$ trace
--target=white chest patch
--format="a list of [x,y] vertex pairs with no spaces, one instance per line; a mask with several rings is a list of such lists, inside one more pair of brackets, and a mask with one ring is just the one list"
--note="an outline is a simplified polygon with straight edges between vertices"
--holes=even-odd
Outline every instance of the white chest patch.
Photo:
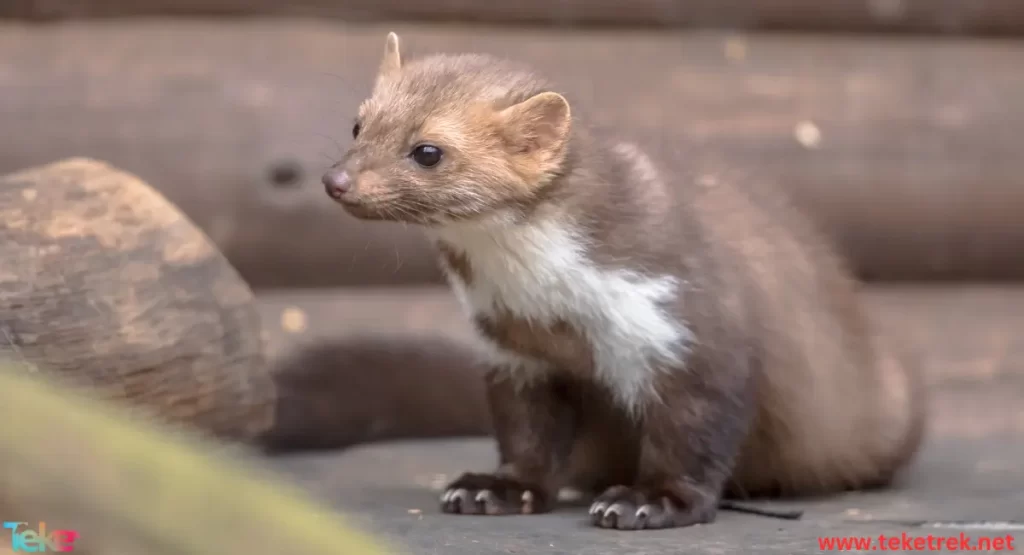
[[[643,396],[651,394],[654,373],[666,364],[679,364],[693,338],[685,323],[673,318],[664,308],[666,304],[675,302],[681,283],[675,276],[648,276],[636,271],[599,268],[588,258],[585,244],[570,226],[552,218],[525,225],[515,225],[499,222],[485,224],[448,226],[434,231],[435,236],[463,252],[468,259],[472,270],[472,283],[464,284],[455,272],[446,272],[456,294],[470,314],[494,315],[496,305],[520,318],[547,326],[559,319],[573,323],[593,344],[597,378],[605,382],[628,409],[637,410]],[[505,359],[527,363],[515,353],[501,353]]]

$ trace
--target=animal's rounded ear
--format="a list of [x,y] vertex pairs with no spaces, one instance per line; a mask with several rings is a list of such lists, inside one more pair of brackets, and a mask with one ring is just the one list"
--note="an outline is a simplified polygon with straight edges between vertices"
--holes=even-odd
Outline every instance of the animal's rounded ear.
[[542,92],[499,112],[504,131],[510,143],[517,146],[522,153],[537,153],[553,154],[563,146],[568,139],[571,126],[571,113],[568,100],[563,96],[555,92]]
[[380,65],[379,74],[384,75],[400,69],[402,64],[400,49],[400,40],[398,35],[394,32],[389,32],[386,38],[386,44],[383,58]]

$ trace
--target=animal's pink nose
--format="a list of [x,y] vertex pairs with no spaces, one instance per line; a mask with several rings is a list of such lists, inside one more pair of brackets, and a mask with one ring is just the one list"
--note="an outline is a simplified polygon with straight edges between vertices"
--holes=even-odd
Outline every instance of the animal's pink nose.
[[322,178],[326,193],[333,199],[340,199],[347,191],[351,189],[352,181],[348,173],[342,169],[332,168],[325,173]]

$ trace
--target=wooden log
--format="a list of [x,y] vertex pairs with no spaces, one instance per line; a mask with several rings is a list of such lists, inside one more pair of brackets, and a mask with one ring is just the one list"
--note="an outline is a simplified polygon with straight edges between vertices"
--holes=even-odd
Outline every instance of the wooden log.
[[116,400],[169,421],[186,423],[221,437],[246,440],[269,427],[273,416],[274,389],[264,361],[260,322],[250,289],[208,239],[173,205],[137,178],[98,161],[71,159],[0,177],[0,358],[27,365],[67,386],[88,389],[103,398]]
[[713,27],[828,31],[909,32],[956,34],[1021,34],[1024,30],[1024,7],[1016,0],[774,0],[572,0],[521,0],[517,2],[493,2],[485,0],[437,0],[433,2],[417,2],[410,0],[307,0],[287,2],[238,0],[86,0],[56,2],[49,0],[15,0],[0,6],[0,16],[44,20],[90,17],[115,17],[149,15],[255,15],[328,17],[362,21],[399,20],[428,21],[457,21],[483,23],[525,23],[569,26],[592,25],[677,27]]
[[[247,457],[225,453],[218,446],[152,421],[131,422],[128,413],[111,405],[57,390],[54,383],[30,378],[9,369],[0,370],[0,416],[5,424],[0,427],[0,511],[6,520],[26,523],[18,531],[39,531],[43,521],[49,534],[57,530],[74,530],[73,552],[89,555],[114,554],[157,555],[226,555],[295,553],[384,555],[384,545],[349,526],[343,518],[282,483]],[[4,530],[5,542],[10,542],[10,530]],[[57,537],[66,546],[67,534]]]
[[[489,425],[479,371],[472,373],[467,355],[444,355],[421,346],[443,338],[454,354],[464,351],[475,333],[451,292],[442,287],[388,288],[343,288],[312,291],[268,291],[257,295],[257,304],[265,324],[280,390],[278,413],[303,416],[278,419],[261,441],[274,449],[332,447],[399,437],[436,435],[485,435]],[[868,315],[889,342],[919,355],[932,402],[930,434],[964,437],[982,437],[991,434],[1024,433],[1024,408],[1019,402],[1024,383],[1024,292],[1020,284],[997,286],[991,284],[911,285],[882,284],[865,287],[862,297]],[[338,399],[353,399],[352,390],[365,392],[366,401],[339,406]],[[353,358],[320,356],[334,351],[360,354]],[[375,336],[361,349],[353,348],[359,336]],[[418,363],[401,365],[392,359],[403,357]],[[984,391],[990,402],[978,403],[979,391]]]
[[[473,50],[518,57],[559,78],[572,102],[599,123],[652,148],[668,173],[688,178],[725,169],[761,180],[778,181],[813,211],[863,276],[875,279],[1024,279],[1024,219],[1024,161],[1017,145],[1024,130],[1024,111],[1015,108],[1024,96],[1024,43],[989,41],[894,40],[877,38],[609,32],[554,32],[534,30],[398,27],[410,53]],[[415,228],[355,221],[324,196],[318,176],[348,143],[351,118],[370,86],[387,26],[268,21],[239,23],[134,21],[70,24],[52,27],[0,26],[0,51],[5,53],[0,79],[0,172],[78,153],[104,159],[144,176],[204,229],[254,288],[439,282],[434,256]]]
[[[1018,331],[1024,327],[1024,288],[1019,284],[939,284],[927,286],[889,283],[866,286],[861,296],[866,311],[873,323],[896,343],[918,352],[924,357],[927,380],[931,386],[955,388],[963,385],[1016,377],[1024,380],[1024,339]],[[279,290],[259,293],[256,303],[264,321],[273,360],[284,360],[308,344],[318,344],[356,335],[415,337],[420,340],[438,335],[465,344],[477,336],[454,296],[444,287],[388,288],[342,288],[311,291]],[[286,323],[296,319],[295,314],[302,314],[303,325],[299,329]],[[944,317],[954,313],[958,318]],[[1024,406],[1019,413],[1024,419]]]

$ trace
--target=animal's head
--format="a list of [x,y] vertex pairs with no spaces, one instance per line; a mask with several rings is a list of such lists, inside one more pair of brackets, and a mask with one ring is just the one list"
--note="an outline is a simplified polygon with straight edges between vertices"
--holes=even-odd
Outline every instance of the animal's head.
[[482,55],[437,55],[409,62],[402,60],[398,35],[389,33],[372,95],[361,104],[351,132],[354,140],[346,153],[323,177],[326,192],[350,213],[364,219],[405,221],[430,225],[482,217],[504,209],[529,204],[563,167],[571,125],[570,108],[567,100],[526,69],[512,63]]

